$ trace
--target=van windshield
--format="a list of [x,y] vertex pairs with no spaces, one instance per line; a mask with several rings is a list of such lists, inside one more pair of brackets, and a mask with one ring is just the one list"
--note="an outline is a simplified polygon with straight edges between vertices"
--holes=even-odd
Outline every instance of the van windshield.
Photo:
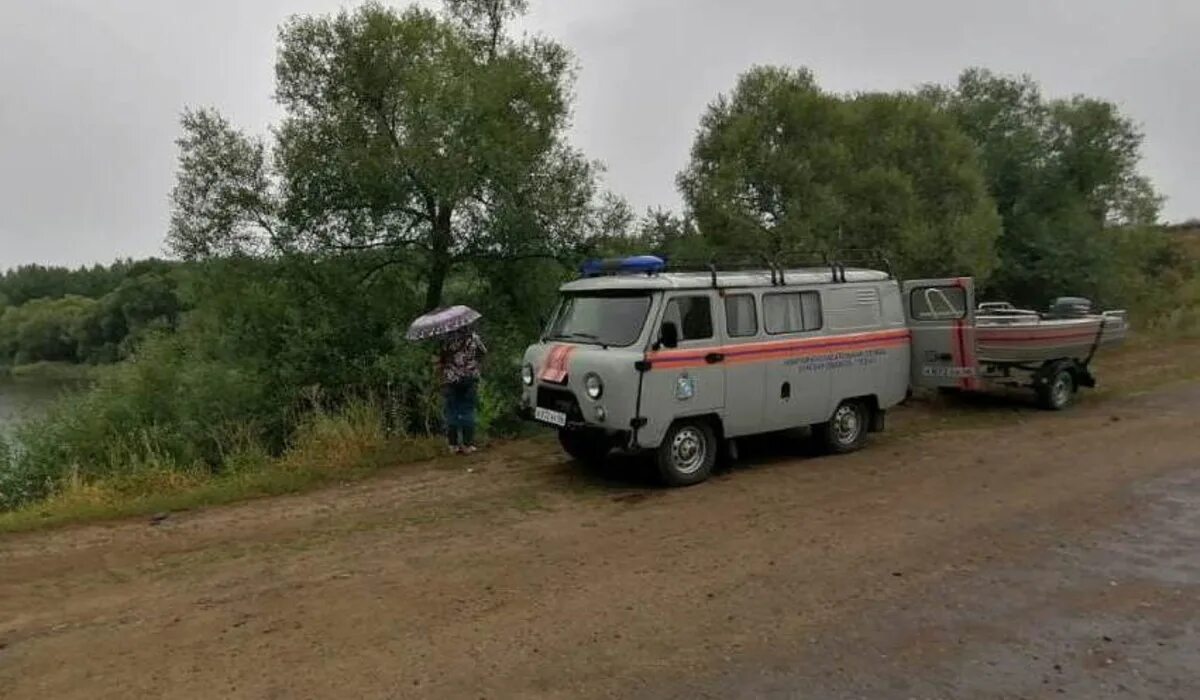
[[561,340],[598,345],[624,347],[633,344],[640,335],[648,313],[651,301],[649,294],[644,292],[615,294],[575,294],[564,297],[549,330],[548,339]]

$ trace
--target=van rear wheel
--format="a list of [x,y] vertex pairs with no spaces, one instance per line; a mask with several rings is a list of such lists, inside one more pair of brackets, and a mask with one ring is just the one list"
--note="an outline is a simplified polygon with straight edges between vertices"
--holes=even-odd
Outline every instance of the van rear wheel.
[[711,474],[718,452],[716,436],[710,424],[704,421],[678,421],[668,431],[664,440],[657,450],[656,460],[661,478],[668,486],[690,486],[706,480]]
[[868,408],[862,401],[848,400],[838,404],[829,422],[820,424],[814,427],[814,434],[826,452],[833,454],[843,454],[859,450],[865,443],[870,423],[870,413]]

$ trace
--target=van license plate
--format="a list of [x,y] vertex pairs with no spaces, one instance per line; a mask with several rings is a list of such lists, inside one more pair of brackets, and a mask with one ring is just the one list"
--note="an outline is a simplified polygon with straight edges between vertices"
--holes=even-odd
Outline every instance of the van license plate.
[[567,417],[565,413],[539,407],[535,409],[534,416],[536,420],[560,427],[566,426]]

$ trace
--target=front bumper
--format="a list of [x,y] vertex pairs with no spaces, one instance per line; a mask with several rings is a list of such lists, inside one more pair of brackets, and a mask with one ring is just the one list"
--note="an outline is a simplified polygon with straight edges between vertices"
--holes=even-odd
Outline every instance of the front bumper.
[[566,425],[559,429],[573,430],[585,430],[601,432],[614,439],[615,444],[622,446],[631,444],[633,432],[628,427],[612,423],[603,405],[587,401],[581,403],[569,388],[539,384],[523,395],[521,404],[516,411],[521,419],[552,428],[557,426],[537,420],[534,415],[535,407],[540,407],[567,414]]

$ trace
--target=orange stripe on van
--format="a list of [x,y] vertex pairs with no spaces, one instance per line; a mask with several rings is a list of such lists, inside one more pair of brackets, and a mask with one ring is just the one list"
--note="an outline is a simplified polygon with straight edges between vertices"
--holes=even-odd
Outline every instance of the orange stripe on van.
[[724,354],[726,364],[742,364],[829,354],[901,347],[910,343],[912,333],[907,329],[861,333],[814,337],[810,338],[739,344],[693,349],[662,351],[648,354],[647,359],[651,361],[652,368],[674,369],[705,365],[707,355],[714,353]]
[[558,344],[552,347],[546,358],[539,376],[544,381],[560,384],[565,383],[568,372],[568,361],[575,348],[571,345]]

